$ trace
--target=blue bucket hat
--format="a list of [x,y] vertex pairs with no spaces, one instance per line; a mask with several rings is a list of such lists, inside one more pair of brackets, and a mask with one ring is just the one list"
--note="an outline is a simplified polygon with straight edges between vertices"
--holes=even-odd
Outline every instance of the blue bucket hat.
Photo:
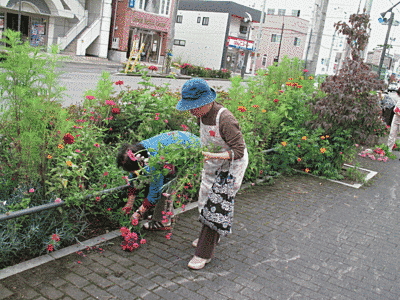
[[176,109],[182,111],[193,109],[201,107],[214,101],[216,97],[216,93],[214,89],[210,88],[208,84],[204,79],[198,78],[194,78],[189,80],[183,85],[181,94],[182,98],[177,104]]

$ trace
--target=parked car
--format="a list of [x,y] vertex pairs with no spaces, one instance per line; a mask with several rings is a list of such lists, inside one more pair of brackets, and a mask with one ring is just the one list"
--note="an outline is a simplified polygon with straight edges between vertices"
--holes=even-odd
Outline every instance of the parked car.
[[390,83],[387,89],[390,93],[391,92],[397,91],[397,90],[399,87],[397,83]]

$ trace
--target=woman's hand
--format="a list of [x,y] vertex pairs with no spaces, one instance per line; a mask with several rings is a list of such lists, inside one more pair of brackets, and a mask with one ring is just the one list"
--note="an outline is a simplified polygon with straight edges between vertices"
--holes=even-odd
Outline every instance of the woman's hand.
[[230,156],[228,151],[223,152],[219,153],[215,153],[204,151],[202,151],[203,156],[204,154],[204,158],[205,160],[212,159],[230,159]]
[[129,214],[131,212],[135,199],[135,195],[131,195],[129,196],[128,197],[127,202],[123,208],[122,209],[122,213],[125,214]]

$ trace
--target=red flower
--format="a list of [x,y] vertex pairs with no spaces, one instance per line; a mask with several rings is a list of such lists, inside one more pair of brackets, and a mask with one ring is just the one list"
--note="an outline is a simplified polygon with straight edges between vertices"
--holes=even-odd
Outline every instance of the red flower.
[[53,240],[57,242],[61,240],[60,239],[59,235],[55,234],[53,234],[51,238]]
[[152,71],[158,71],[158,67],[153,65],[151,66],[149,66],[148,69]]
[[74,136],[69,133],[68,133],[64,135],[63,139],[65,144],[73,144],[74,142]]
[[86,95],[86,99],[91,100],[95,99],[95,97],[93,96],[88,95],[87,97]]
[[280,101],[277,99],[272,100],[276,103]]
[[212,137],[216,136],[216,135],[215,131],[211,130],[209,132],[210,136],[214,136]]
[[114,114],[120,114],[120,109],[118,108],[112,108],[112,111],[110,111]]
[[47,251],[52,252],[50,251],[54,251],[54,245],[50,244],[48,245],[47,246]]
[[121,80],[117,81],[116,80],[115,85],[122,85],[125,83]]
[[109,173],[108,172],[104,172],[103,175],[103,176],[107,176]]
[[137,226],[139,223],[138,219],[132,219],[131,223],[132,223],[133,226]]

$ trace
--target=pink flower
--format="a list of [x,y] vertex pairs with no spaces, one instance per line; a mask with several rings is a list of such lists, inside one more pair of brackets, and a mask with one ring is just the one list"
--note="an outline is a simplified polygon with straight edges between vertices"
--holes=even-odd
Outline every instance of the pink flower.
[[94,100],[96,98],[93,96],[88,95],[87,97],[86,95],[86,99],[90,100]]
[[164,120],[165,123],[168,123],[168,120]]
[[276,103],[280,101],[278,99],[274,99],[274,100],[272,101]]
[[54,245],[50,244],[48,245],[47,246],[47,251],[52,252],[50,251],[54,251]]
[[30,189],[29,190],[30,194],[31,193],[35,192],[35,190],[36,189],[32,188]]
[[146,244],[147,243],[146,239],[141,239],[140,242],[140,244]]
[[161,114],[159,113],[155,113],[156,116],[159,116]]
[[120,109],[115,107],[114,109],[113,107],[111,112],[114,114],[120,114]]
[[75,152],[80,153],[81,151],[82,150],[76,149]]
[[116,80],[115,85],[122,85],[125,83],[121,80],[117,81]]
[[53,240],[57,242],[61,240],[60,239],[59,235],[55,234],[53,234],[51,238]]
[[124,237],[130,233],[130,230],[126,227],[121,227],[120,230],[122,236]]
[[107,105],[109,105],[112,106],[117,104],[112,100],[106,100],[105,103]]
[[304,74],[305,73],[309,72],[309,70],[307,69],[303,69]]
[[100,144],[96,143],[93,145],[96,147],[100,147]]
[[107,176],[109,173],[110,172],[105,172],[104,171],[103,176]]
[[159,117],[157,116],[153,119],[158,120],[159,120]]
[[61,203],[62,202],[61,198],[57,198],[53,201],[56,203]]
[[95,201],[100,201],[102,199],[98,196],[97,195],[95,199],[97,200]]
[[185,132],[186,131],[190,128],[186,125],[184,124],[181,124],[181,126]]
[[137,226],[139,223],[138,219],[132,219],[131,223],[132,223],[133,226]]

